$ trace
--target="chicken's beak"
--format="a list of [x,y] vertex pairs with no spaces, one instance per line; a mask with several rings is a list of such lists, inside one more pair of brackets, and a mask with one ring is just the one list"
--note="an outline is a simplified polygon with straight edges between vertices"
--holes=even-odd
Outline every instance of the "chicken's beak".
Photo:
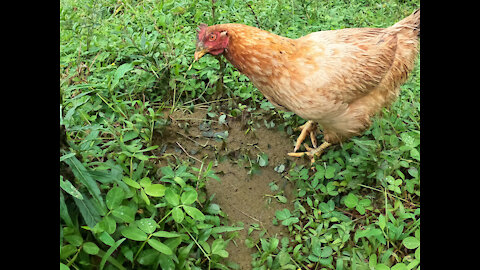
[[194,61],[198,61],[201,57],[207,53],[208,53],[208,48],[205,48],[197,47],[195,52],[194,55]]

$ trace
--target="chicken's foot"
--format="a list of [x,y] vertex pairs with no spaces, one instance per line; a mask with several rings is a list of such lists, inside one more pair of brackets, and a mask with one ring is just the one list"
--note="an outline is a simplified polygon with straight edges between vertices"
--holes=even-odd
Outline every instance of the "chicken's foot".
[[301,133],[297,139],[294,150],[295,153],[299,148],[301,144],[305,139],[307,135],[310,135],[310,137],[313,147],[316,148],[317,146],[316,134],[317,124],[312,121],[308,121],[303,125],[297,128],[302,129]]
[[307,150],[306,152],[301,152],[295,153],[297,152],[289,153],[288,154],[289,156],[296,157],[301,157],[305,155],[305,154],[310,157],[311,163],[312,164],[313,164],[315,160],[315,156],[320,156],[324,150],[325,149],[331,145],[331,143],[324,141],[319,147],[313,148],[312,148],[305,144],[304,145]]

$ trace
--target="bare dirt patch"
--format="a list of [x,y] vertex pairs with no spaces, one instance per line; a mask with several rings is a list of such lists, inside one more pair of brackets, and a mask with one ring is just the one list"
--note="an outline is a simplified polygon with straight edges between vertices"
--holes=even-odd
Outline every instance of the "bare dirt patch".
[[[218,118],[207,121],[207,110],[197,110],[193,113],[185,112],[178,110],[168,116],[172,121],[170,125],[166,127],[162,134],[158,133],[153,143],[159,145],[158,154],[169,158],[190,159],[197,167],[203,161],[206,166],[211,160],[215,162],[214,170],[222,181],[209,180],[206,185],[208,196],[215,194],[213,202],[219,205],[226,215],[230,225],[238,226],[239,222],[244,223],[244,230],[239,231],[239,236],[229,243],[227,250],[230,254],[228,259],[240,265],[240,269],[251,269],[251,254],[255,252],[255,248],[249,249],[245,244],[249,227],[253,224],[258,224],[261,229],[265,230],[267,236],[288,236],[288,231],[284,226],[271,224],[276,211],[284,208],[293,209],[292,200],[295,197],[290,183],[273,169],[277,166],[283,164],[289,164],[294,161],[298,164],[308,164],[307,160],[288,157],[287,153],[293,149],[294,142],[286,133],[272,129],[268,129],[263,125],[256,125],[247,133],[247,127],[241,117],[234,118],[226,117],[224,123],[218,122]],[[268,157],[268,166],[260,167],[253,174],[251,163],[255,163],[259,154],[266,153]],[[272,196],[282,191],[288,203],[281,203]],[[279,187],[279,191],[273,192],[269,186],[273,182]],[[257,229],[249,237],[258,237]]]

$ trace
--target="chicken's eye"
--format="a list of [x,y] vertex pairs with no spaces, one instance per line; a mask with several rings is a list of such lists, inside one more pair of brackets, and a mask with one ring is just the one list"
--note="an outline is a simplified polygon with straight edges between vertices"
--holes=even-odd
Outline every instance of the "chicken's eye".
[[216,35],[215,34],[211,34],[209,37],[210,42],[211,41],[214,41],[216,39]]

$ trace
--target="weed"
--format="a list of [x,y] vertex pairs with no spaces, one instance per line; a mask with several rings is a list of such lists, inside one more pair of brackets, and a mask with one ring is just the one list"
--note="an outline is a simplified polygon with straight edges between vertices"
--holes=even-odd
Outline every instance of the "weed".
[[[268,235],[259,225],[246,228],[228,225],[220,205],[213,203],[205,188],[206,182],[221,180],[215,173],[215,162],[197,161],[196,166],[186,160],[177,159],[173,162],[159,154],[163,149],[153,141],[154,133],[163,134],[172,122],[169,114],[181,108],[193,110],[198,106],[209,107],[208,119],[226,125],[229,117],[240,118],[245,127],[245,134],[262,127],[294,135],[294,129],[306,121],[291,113],[276,110],[248,80],[224,60],[208,57],[192,64],[197,26],[203,22],[211,24],[233,22],[255,25],[277,34],[294,38],[316,31],[353,27],[386,27],[411,13],[418,5],[418,1],[268,1],[172,1],[60,0],[60,121],[62,138],[60,156],[60,269],[239,269],[230,259],[233,255],[226,250],[239,230],[259,231],[259,239],[247,238],[246,245],[255,249],[252,259],[252,269],[419,269],[420,257],[420,125],[419,104],[420,74],[419,63],[402,89],[399,99],[375,119],[367,132],[327,151],[314,165],[315,171],[290,163],[274,164],[275,170],[294,186],[293,208],[278,210],[272,222],[289,230],[290,236]],[[256,157],[243,157],[250,174],[257,174],[276,159],[262,151]],[[272,182],[270,199],[287,204],[282,188]],[[223,140],[230,134],[212,132],[212,138]]]

